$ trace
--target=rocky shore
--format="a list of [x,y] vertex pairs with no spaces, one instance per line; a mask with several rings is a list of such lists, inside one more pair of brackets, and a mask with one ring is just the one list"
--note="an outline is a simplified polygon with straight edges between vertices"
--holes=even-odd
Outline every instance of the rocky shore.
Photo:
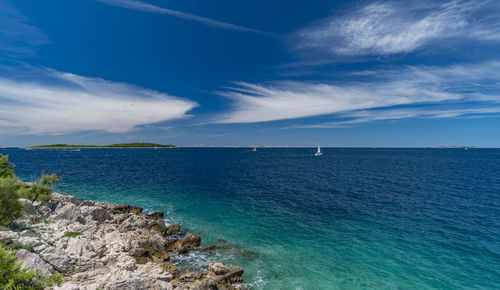
[[16,226],[14,230],[0,231],[0,242],[9,245],[17,244],[19,249],[16,255],[25,268],[38,270],[42,275],[51,275],[57,273],[64,275],[63,283],[53,289],[251,289],[242,279],[243,269],[237,266],[226,266],[220,263],[211,263],[202,268],[196,267],[177,267],[169,261],[174,257],[188,254],[193,251],[212,250],[214,246],[202,248],[200,236],[185,233],[179,225],[165,225],[161,211],[145,215],[142,208],[129,205],[111,204],[106,202],[78,201],[75,197],[54,193],[51,201],[42,203],[23,200],[25,207],[25,216],[15,221]]

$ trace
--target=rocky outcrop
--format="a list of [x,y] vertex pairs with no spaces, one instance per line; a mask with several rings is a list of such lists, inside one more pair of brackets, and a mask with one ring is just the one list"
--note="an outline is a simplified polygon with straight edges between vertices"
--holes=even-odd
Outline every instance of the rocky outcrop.
[[23,268],[32,269],[39,271],[42,275],[47,276],[51,275],[55,273],[55,269],[48,263],[39,256],[38,254],[30,252],[24,249],[19,249],[16,254],[17,258],[21,260],[22,262],[22,266]]
[[20,243],[25,249],[17,250],[17,256],[22,262],[23,267],[37,270],[43,275],[50,275],[59,272],[65,274],[64,283],[55,289],[222,289],[249,288],[242,280],[243,269],[235,266],[229,267],[219,263],[193,267],[177,265],[176,258],[194,251],[208,250],[201,247],[201,237],[191,234],[185,234],[180,225],[165,225],[162,212],[144,214],[142,208],[133,206],[86,201],[80,202],[73,196],[55,194],[50,202],[32,202],[24,200],[26,215],[18,222],[26,227],[23,231],[0,231],[0,241],[7,244]]

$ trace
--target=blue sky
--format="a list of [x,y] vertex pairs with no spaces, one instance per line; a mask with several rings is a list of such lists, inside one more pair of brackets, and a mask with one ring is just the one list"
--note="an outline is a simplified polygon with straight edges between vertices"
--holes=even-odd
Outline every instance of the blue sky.
[[145,141],[190,146],[249,146],[253,145],[326,146],[379,146],[418,147],[452,145],[500,146],[500,2],[484,0],[470,1],[307,1],[236,1],[94,0],[54,1],[0,0],[0,146],[19,146],[51,143],[96,144]]

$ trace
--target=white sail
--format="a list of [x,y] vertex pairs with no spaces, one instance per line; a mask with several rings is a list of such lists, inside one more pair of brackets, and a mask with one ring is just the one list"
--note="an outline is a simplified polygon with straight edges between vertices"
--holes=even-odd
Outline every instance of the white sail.
[[317,151],[315,154],[315,156],[319,156],[323,154],[322,153],[320,147],[321,146],[318,146]]

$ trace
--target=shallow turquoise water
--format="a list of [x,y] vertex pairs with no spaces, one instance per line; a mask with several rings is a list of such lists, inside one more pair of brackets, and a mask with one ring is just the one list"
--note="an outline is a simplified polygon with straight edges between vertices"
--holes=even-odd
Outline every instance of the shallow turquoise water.
[[261,149],[253,153],[246,149],[122,149],[38,150],[0,149],[0,153],[7,153],[16,165],[16,173],[24,179],[31,179],[43,172],[59,174],[64,180],[58,188],[67,193],[75,194],[81,199],[92,199],[128,203],[166,212],[168,223],[177,222],[202,237],[204,245],[223,239],[233,246],[219,252],[217,258],[197,255],[184,258],[202,263],[214,259],[245,267],[245,280],[258,289],[348,289],[365,288],[388,289],[469,288],[500,289],[500,150],[416,149],[325,149],[322,157],[313,157],[314,149]]

